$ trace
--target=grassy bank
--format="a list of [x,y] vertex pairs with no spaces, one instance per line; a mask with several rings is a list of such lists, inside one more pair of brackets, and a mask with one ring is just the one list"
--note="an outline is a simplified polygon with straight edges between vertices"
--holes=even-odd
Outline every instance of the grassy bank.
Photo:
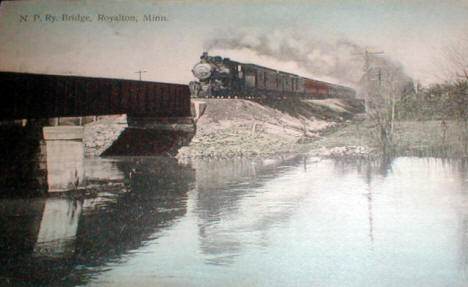
[[[190,145],[179,150],[178,158],[205,158],[260,157],[278,154],[310,152],[318,156],[379,156],[376,124],[361,114],[355,115],[360,111],[349,104],[338,99],[287,101],[276,107],[275,102],[263,103],[237,99],[202,99],[207,105],[207,109],[197,123],[197,132]],[[455,121],[446,121],[444,125],[441,120],[411,121],[395,121],[393,147],[396,156],[462,157],[467,155],[463,145],[463,127]]]
[[[441,120],[429,120],[427,121],[396,121],[394,128],[394,148],[396,156],[423,156],[446,157],[461,157],[466,155],[462,141],[463,135],[463,130],[459,123],[455,121],[445,121],[445,127]],[[375,124],[366,118],[365,120],[354,121],[346,124],[334,132],[325,136],[309,145],[309,149],[317,149],[322,148],[331,149],[339,147],[354,146],[366,147],[373,155],[378,153],[378,142],[374,135],[378,134]]]

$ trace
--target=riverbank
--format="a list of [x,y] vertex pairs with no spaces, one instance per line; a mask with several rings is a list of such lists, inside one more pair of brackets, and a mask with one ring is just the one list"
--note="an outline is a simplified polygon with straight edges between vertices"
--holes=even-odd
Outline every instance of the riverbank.
[[307,143],[320,139],[322,135],[336,128],[342,123],[349,121],[357,110],[356,103],[338,99],[308,100],[291,100],[280,102],[257,102],[239,99],[205,99],[196,101],[206,103],[206,109],[197,122],[197,131],[191,143],[187,146],[181,148],[177,156],[179,159],[196,158],[266,157],[278,154],[305,152],[309,147]]
[[[267,157],[298,153],[307,153],[322,157],[350,157],[373,158],[379,156],[378,141],[375,137],[377,129],[374,123],[356,108],[337,99],[311,100],[303,100],[284,104],[274,103],[261,103],[237,99],[203,99],[207,106],[206,110],[197,123],[197,132],[190,145],[181,148],[177,157],[181,159],[251,157]],[[462,157],[466,155],[462,142],[463,130],[459,123],[452,121],[429,120],[425,121],[395,121],[394,148],[396,156]]]
[[[396,121],[394,135],[394,151],[396,156],[418,156],[441,157],[457,158],[467,156],[462,142],[463,130],[459,123],[455,121],[445,121],[445,124],[440,120],[428,120],[424,121]],[[377,134],[377,129],[374,123],[370,120],[363,117],[359,117],[353,121],[342,125],[341,128],[309,144],[307,148],[312,154],[320,156],[351,156],[374,157],[379,155],[377,140],[375,136]]]

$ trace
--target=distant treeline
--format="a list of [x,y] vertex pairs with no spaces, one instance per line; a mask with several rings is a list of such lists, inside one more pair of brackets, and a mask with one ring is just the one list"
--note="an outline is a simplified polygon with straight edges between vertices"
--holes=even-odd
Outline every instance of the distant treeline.
[[398,119],[405,120],[460,120],[464,121],[468,120],[468,81],[464,80],[453,83],[448,83],[433,85],[427,88],[416,87],[413,91],[402,96],[396,105],[396,115]]

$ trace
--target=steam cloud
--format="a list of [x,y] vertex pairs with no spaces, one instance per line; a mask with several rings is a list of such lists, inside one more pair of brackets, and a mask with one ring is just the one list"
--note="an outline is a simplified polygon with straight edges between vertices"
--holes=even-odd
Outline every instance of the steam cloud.
[[[207,52],[214,55],[229,56],[241,62],[245,61],[301,75],[354,87],[358,88],[364,72],[364,48],[348,40],[327,41],[319,37],[306,36],[290,30],[276,30],[268,32],[249,29],[240,30],[240,31],[219,35],[208,41],[204,47]],[[402,66],[382,57],[372,57],[370,62],[386,67]]]

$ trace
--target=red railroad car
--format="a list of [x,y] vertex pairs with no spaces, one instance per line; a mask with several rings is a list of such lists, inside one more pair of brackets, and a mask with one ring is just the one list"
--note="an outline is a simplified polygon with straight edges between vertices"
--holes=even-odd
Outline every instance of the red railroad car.
[[329,95],[329,88],[327,83],[315,80],[304,78],[304,91],[306,94],[310,94],[320,98],[325,97]]

